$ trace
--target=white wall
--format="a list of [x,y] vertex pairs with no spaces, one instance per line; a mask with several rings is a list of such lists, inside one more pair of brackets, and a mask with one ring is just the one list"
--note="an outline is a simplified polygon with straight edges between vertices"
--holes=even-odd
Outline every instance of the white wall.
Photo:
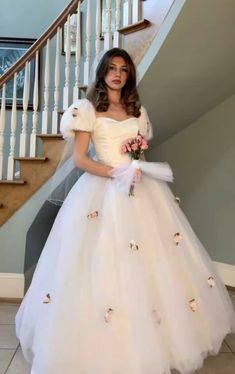
[[1,37],[35,38],[38,38],[60,13],[70,2],[70,0],[55,0],[57,1],[39,0],[35,1],[29,0],[22,0],[18,1],[14,0],[1,0],[1,12],[0,33]]
[[169,184],[175,194],[181,197],[182,203],[181,207],[187,216],[193,228],[205,246],[213,260],[224,263],[235,265],[235,237],[234,224],[235,200],[235,95],[233,95],[191,125],[148,153],[148,160],[168,161],[174,171],[175,179],[174,184]]

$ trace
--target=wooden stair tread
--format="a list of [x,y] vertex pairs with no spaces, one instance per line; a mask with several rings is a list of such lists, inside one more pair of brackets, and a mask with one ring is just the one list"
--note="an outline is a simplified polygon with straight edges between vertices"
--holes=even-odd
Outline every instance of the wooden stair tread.
[[117,32],[121,32],[119,33],[126,35],[131,33],[136,32],[145,28],[149,27],[151,24],[151,22],[145,19],[144,19],[137,22],[121,28],[117,30],[119,31]]
[[12,180],[2,179],[1,181],[0,179],[0,184],[11,184],[18,185],[22,185],[26,183],[24,180],[16,179]]
[[83,85],[82,84],[78,85],[78,88],[82,90],[87,90],[88,86],[87,85]]
[[48,157],[15,157],[14,159],[18,161],[35,161],[44,162],[48,160]]
[[36,136],[40,138],[51,139],[55,138],[56,139],[62,139],[63,141],[63,137],[62,134],[37,134]]

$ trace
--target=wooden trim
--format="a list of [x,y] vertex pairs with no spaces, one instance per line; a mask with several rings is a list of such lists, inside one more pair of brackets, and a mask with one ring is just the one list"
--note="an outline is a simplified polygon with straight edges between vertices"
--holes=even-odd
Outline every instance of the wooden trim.
[[48,160],[48,158],[46,157],[15,157],[14,160],[19,161],[35,161],[44,162]]
[[50,139],[54,139],[55,138],[63,140],[63,138],[62,134],[37,134],[36,136],[43,139],[48,139],[46,138]]
[[12,180],[2,179],[4,180],[0,180],[0,184],[7,184],[22,185],[26,183],[24,180],[17,179],[13,180]]
[[87,85],[78,85],[78,88],[84,91],[86,91],[88,87]]
[[118,33],[119,32],[124,35],[125,35],[139,31],[148,27],[151,25],[151,22],[145,19],[144,19],[132,24],[131,24],[125,27],[118,29]]
[[234,286],[226,285],[225,283],[226,288],[231,291],[235,291],[235,287]]
[[37,51],[46,45],[48,39],[51,39],[56,33],[58,28],[63,26],[67,19],[68,15],[72,14],[76,11],[79,1],[82,3],[84,0],[72,0],[69,5],[65,8],[57,18],[41,36],[36,41],[19,60],[8,69],[0,78],[0,87],[10,79],[12,78],[15,73],[20,71],[24,66],[26,62],[31,60]]
[[12,298],[4,297],[0,297],[0,303],[7,303],[16,304],[20,304],[22,302],[23,298]]

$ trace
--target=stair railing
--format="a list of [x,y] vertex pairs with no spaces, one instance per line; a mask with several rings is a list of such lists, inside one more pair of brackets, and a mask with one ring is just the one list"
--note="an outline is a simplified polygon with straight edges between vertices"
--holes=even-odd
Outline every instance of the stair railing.
[[[27,51],[23,56],[0,77],[1,102],[0,123],[0,180],[6,179],[10,181],[15,179],[16,173],[15,156],[37,158],[37,133],[52,134],[57,134],[61,107],[64,111],[71,103],[83,95],[89,80],[89,72],[93,58],[103,49],[108,49],[114,46],[120,47],[122,43],[122,36],[119,30],[121,23],[121,16],[126,0],[108,0],[102,1],[84,0],[73,0],[46,31]],[[24,74],[24,83],[22,103],[22,109],[17,109],[17,79],[22,70]],[[33,110],[29,112],[30,82],[30,76],[29,72],[34,59]],[[13,93],[10,111],[6,107],[7,84],[13,80]],[[65,41],[65,55],[61,54],[62,29],[66,27],[67,32]],[[71,56],[71,30],[75,35],[75,56]],[[105,30],[102,37],[102,22],[105,17]],[[76,20],[76,31],[71,23],[72,17]],[[40,70],[44,71],[39,83],[39,74]],[[113,18],[115,26],[113,31],[111,25]],[[134,4],[141,0],[132,0]],[[101,15],[101,5],[103,9]]]

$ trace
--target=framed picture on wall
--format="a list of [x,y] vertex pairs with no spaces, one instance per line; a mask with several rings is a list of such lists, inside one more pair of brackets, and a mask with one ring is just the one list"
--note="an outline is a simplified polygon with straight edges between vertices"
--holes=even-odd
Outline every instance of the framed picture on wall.
[[[36,40],[37,39],[13,38],[0,38],[0,76],[4,74],[12,65],[16,63],[21,56],[27,51]],[[25,72],[24,68],[21,71],[17,73],[17,108],[22,110],[23,106],[23,95]],[[35,75],[35,59],[32,59],[29,63],[29,98],[28,109],[33,109],[33,91]],[[6,108],[12,108],[13,86],[13,79],[7,83],[6,88]],[[0,91],[0,98],[2,95]]]
[[[75,55],[76,51],[76,43],[77,23],[77,12],[76,12],[70,16],[70,47],[71,55]],[[62,54],[65,55],[67,35],[68,33],[68,28],[67,21],[62,28]],[[80,12],[80,33],[82,29],[82,12]],[[82,55],[81,42],[80,44],[80,52]],[[82,40],[82,32],[80,35],[80,40]]]

